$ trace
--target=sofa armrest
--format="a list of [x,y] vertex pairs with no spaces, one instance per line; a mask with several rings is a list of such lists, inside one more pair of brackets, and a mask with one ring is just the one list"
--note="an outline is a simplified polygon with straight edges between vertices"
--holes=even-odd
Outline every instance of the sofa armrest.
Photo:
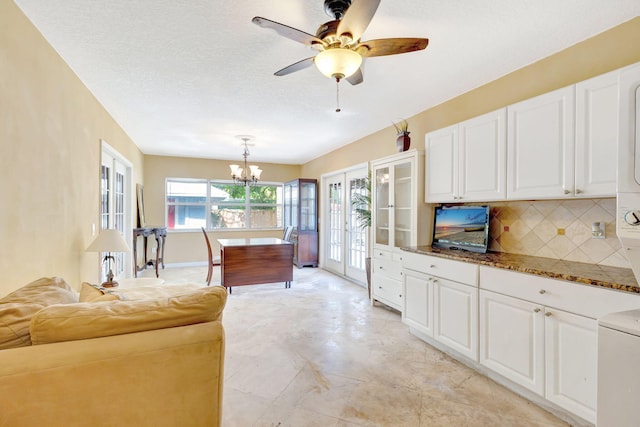
[[45,425],[50,426],[84,426],[90,424],[109,426],[161,426],[165,425],[220,426],[224,356],[224,331],[220,320],[191,325],[104,337],[53,343],[0,351],[0,397],[0,425],[23,426]]

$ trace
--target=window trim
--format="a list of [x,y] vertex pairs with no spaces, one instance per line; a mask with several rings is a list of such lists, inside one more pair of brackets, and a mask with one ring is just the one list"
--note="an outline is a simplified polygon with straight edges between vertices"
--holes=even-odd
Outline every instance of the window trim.
[[[200,231],[200,227],[192,228],[168,228],[169,218],[168,219],[169,206],[205,206],[205,227],[206,231],[225,232],[258,231],[279,230],[283,230],[283,224],[272,227],[250,227],[250,217],[243,228],[213,228],[211,223],[210,216],[206,214],[207,212],[211,212],[211,185],[235,185],[233,180],[221,179],[206,179],[192,178],[166,177],[164,188],[164,221],[169,232],[187,232]],[[172,203],[168,203],[168,183],[170,182],[204,183],[206,186],[206,201],[203,203],[186,203],[182,202]],[[279,203],[272,204],[258,203],[251,203],[247,188],[244,206],[245,212],[250,212],[252,207],[259,207],[266,206],[280,208],[282,212],[284,208],[284,199]],[[284,182],[260,181],[255,185],[260,186],[279,186],[283,195]],[[238,203],[239,207],[243,204]]]

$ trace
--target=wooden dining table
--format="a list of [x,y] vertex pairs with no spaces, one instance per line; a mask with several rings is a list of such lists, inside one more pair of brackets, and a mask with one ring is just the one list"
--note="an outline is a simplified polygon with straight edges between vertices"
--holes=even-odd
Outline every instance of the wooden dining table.
[[290,288],[293,277],[293,243],[277,238],[238,238],[234,239],[217,239],[220,247],[221,285],[230,290],[234,286],[238,286],[281,282],[285,282],[285,288]]

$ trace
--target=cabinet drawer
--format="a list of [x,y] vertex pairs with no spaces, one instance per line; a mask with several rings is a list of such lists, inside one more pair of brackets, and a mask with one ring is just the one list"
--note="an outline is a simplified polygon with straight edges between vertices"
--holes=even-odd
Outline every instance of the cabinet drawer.
[[494,268],[481,266],[479,284],[480,288],[523,299],[548,307],[556,308],[596,319],[609,313],[640,308],[640,295],[587,285],[533,275]]
[[431,256],[410,252],[404,252],[402,264],[404,268],[455,281],[472,286],[477,286],[478,270],[478,266],[474,264]]
[[372,272],[374,276],[382,275],[398,281],[402,280],[401,267],[401,263],[388,259],[379,259],[373,258],[373,267]]
[[379,299],[383,302],[388,303],[396,309],[401,310],[402,302],[402,282],[400,281],[394,280],[384,276],[379,276],[372,279],[372,283],[374,299]]

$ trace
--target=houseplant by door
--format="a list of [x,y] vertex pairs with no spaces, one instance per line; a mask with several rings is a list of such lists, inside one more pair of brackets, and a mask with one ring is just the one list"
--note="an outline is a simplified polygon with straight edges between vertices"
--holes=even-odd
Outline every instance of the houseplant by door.
[[[371,225],[371,174],[369,173],[367,177],[358,179],[355,182],[354,190],[352,194],[351,204],[358,226],[363,229],[368,229]],[[367,255],[365,259],[365,264],[367,283],[367,287],[370,298],[371,294],[371,258],[367,249]]]

